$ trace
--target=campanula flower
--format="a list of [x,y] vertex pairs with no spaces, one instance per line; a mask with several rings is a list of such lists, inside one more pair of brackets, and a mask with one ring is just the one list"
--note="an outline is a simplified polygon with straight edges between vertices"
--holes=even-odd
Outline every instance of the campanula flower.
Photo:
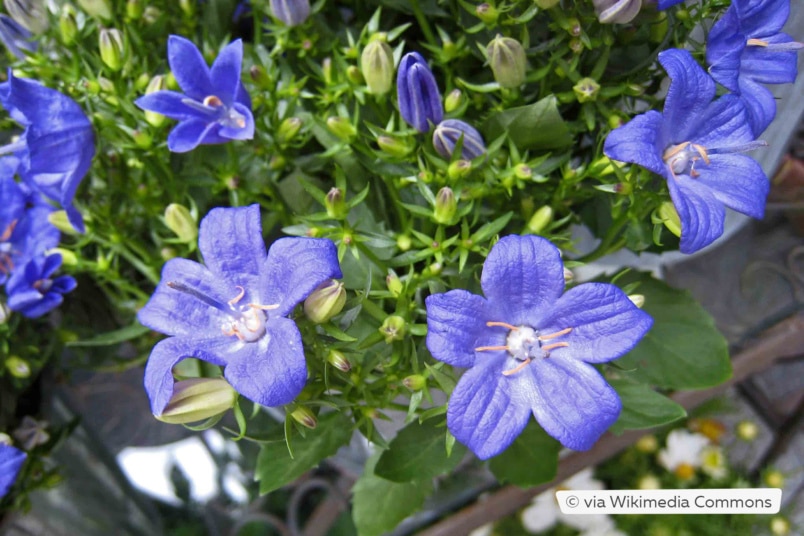
[[53,275],[63,262],[60,254],[46,255],[40,255],[31,259],[24,265],[14,271],[9,278],[6,287],[9,308],[20,313],[27,318],[35,318],[43,315],[60,305],[63,300],[63,294],[70,292],[77,286],[74,278],[66,275],[55,277]]
[[271,11],[276,18],[289,27],[300,25],[309,17],[311,8],[309,0],[270,0],[270,5]]
[[145,326],[170,336],[154,347],[145,370],[145,385],[154,415],[162,414],[174,391],[173,366],[186,357],[193,357],[224,367],[224,376],[234,389],[254,402],[267,406],[277,406],[291,402],[305,386],[307,372],[300,332],[288,314],[322,283],[341,276],[335,245],[329,240],[309,238],[283,238],[274,242],[267,254],[261,232],[259,206],[253,205],[245,208],[215,208],[201,222],[199,232],[199,249],[206,265],[183,259],[172,259],[165,264],[160,282],[154,294],[138,315],[139,321]]
[[706,59],[711,76],[719,83],[740,97],[745,104],[753,132],[757,137],[764,131],[775,117],[776,105],[772,93],[761,84],[781,84],[794,82],[797,75],[797,57],[795,51],[803,47],[802,43],[795,42],[791,36],[780,31],[789,17],[790,0],[733,0],[729,9],[714,25],[707,38]]
[[715,84],[686,50],[672,49],[659,53],[659,60],[671,79],[663,113],[651,111],[636,117],[629,123],[611,132],[605,141],[604,152],[611,159],[638,164],[666,178],[672,200],[681,222],[680,252],[692,253],[710,244],[723,233],[725,206],[755,218],[762,218],[769,182],[759,164],[750,157],[740,154],[766,144],[755,140],[743,103],[738,97],[727,95],[713,102],[716,90]]
[[0,498],[3,498],[9,491],[16,479],[27,457],[26,453],[10,445],[0,443]]
[[454,152],[458,140],[462,138],[461,158],[466,159],[473,159],[485,154],[486,150],[484,141],[480,133],[472,126],[460,120],[454,119],[448,119],[439,123],[433,134],[433,143],[434,147],[439,154],[446,159],[450,159]]
[[441,122],[443,118],[443,107],[439,90],[436,81],[423,56],[415,51],[404,55],[399,64],[397,74],[397,90],[399,110],[404,121],[420,132],[427,132],[430,128],[430,123],[435,125]]
[[13,55],[18,58],[24,58],[26,52],[35,52],[37,48],[37,43],[32,40],[32,33],[10,17],[0,14],[0,40]]
[[526,426],[532,412],[546,432],[570,449],[587,451],[619,416],[622,405],[617,394],[592,365],[611,361],[631,350],[652,325],[651,317],[636,307],[621,290],[611,284],[585,283],[564,293],[564,271],[558,248],[541,237],[512,235],[502,238],[491,250],[484,264],[480,282],[485,298],[460,289],[429,296],[426,300],[428,331],[426,343],[433,357],[450,365],[469,368],[459,381],[449,400],[447,422],[450,432],[483,460],[496,455],[508,447]]
[[184,93],[166,90],[155,91],[137,99],[134,104],[144,110],[158,113],[179,121],[170,133],[168,139],[168,150],[175,152],[187,152],[202,144],[219,144],[234,140],[252,139],[254,134],[254,121],[251,109],[251,99],[241,83],[241,68],[243,52],[242,41],[238,39],[225,47],[214,61],[212,67],[208,67],[200,51],[190,40],[172,34],[168,41],[168,61],[172,72]]
[[0,84],[0,101],[14,120],[26,128],[17,141],[0,148],[0,155],[12,153],[20,160],[18,173],[28,185],[51,199],[60,203],[67,213],[70,222],[77,231],[84,232],[83,217],[72,204],[79,184],[89,169],[95,153],[95,141],[91,123],[79,105],[72,99],[54,89],[48,88],[35,81],[16,77],[9,68],[7,82]]

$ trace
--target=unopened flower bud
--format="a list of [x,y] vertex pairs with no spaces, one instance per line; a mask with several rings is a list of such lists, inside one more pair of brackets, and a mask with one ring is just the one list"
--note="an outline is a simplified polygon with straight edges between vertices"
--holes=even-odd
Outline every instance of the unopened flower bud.
[[397,247],[404,252],[409,250],[412,246],[412,239],[407,235],[399,235],[396,240]]
[[344,198],[343,192],[340,188],[332,187],[325,197],[325,206],[327,214],[330,218],[337,219],[343,219],[348,212],[348,207]]
[[0,301],[0,325],[5,324],[8,320],[11,314],[11,310],[10,309],[5,301]]
[[438,192],[436,196],[436,201],[434,209],[434,220],[440,224],[449,224],[453,219],[457,211],[457,201],[452,189],[448,187],[443,187]]
[[195,14],[196,2],[192,0],[179,0],[179,7],[184,14],[188,18],[192,18]]
[[126,6],[126,17],[130,20],[137,20],[143,15],[145,7],[143,0],[128,0]]
[[[145,93],[149,94],[166,89],[166,78],[162,75],[156,75],[151,79],[146,88]],[[165,122],[166,117],[155,112],[145,111],[144,115],[146,122],[155,127],[159,127]]]
[[455,181],[464,178],[469,175],[472,169],[471,161],[461,159],[451,163],[448,167],[448,171],[447,171],[449,178]]
[[583,50],[584,46],[582,41],[578,38],[573,38],[569,41],[568,45],[571,51],[576,54],[580,54]]
[[160,421],[172,424],[183,424],[201,421],[221,414],[233,407],[237,398],[237,393],[224,378],[192,378],[176,382],[173,387],[173,393],[168,404],[161,415],[154,416]]
[[407,156],[414,149],[404,140],[387,136],[379,136],[377,139],[377,144],[382,151],[394,157],[401,158]]
[[309,0],[270,0],[270,5],[271,11],[276,18],[288,27],[291,27],[299,25],[306,21],[310,14],[311,8]]
[[553,7],[558,4],[561,0],[534,0],[534,2],[539,8],[544,9],[549,9]]
[[109,29],[101,29],[99,36],[99,45],[101,58],[105,65],[113,71],[119,71],[124,65],[126,61],[126,52],[124,40],[122,33],[114,28]]
[[443,118],[443,110],[440,93],[434,77],[422,55],[416,52],[412,52],[405,55],[400,62],[397,74],[397,82],[398,102],[400,113],[404,121],[420,132],[428,132],[431,123],[435,125],[441,122]]
[[547,205],[544,205],[537,210],[531,217],[528,222],[526,228],[526,232],[533,234],[539,234],[544,231],[553,220],[554,212],[551,206]]
[[351,65],[347,67],[346,74],[348,80],[354,85],[362,85],[365,81],[361,72],[359,68],[355,65]]
[[498,34],[487,46],[487,52],[489,63],[492,69],[495,80],[504,88],[514,88],[519,86],[525,82],[527,62],[524,49],[518,41],[512,38],[502,36]]
[[770,523],[770,527],[771,533],[775,536],[786,536],[790,534],[791,528],[790,522],[786,518],[778,516],[776,516],[771,519]]
[[629,22],[635,18],[639,12],[642,5],[642,0],[593,0],[594,7],[599,21],[604,24],[624,24]]
[[297,406],[290,414],[293,419],[300,424],[310,429],[315,429],[317,425],[317,420],[313,412],[308,408],[304,406]]
[[784,488],[785,484],[785,478],[783,474],[779,471],[774,469],[769,471],[764,474],[763,480],[766,485],[770,487],[777,488]]
[[657,451],[659,446],[657,439],[654,435],[650,434],[643,436],[637,441],[635,445],[638,451],[644,453],[649,454],[653,453]]
[[46,254],[57,254],[61,255],[62,261],[62,265],[67,266],[76,266],[78,263],[78,258],[73,251],[58,247],[47,250]]
[[428,276],[436,276],[440,275],[443,270],[443,265],[439,262],[435,262],[427,266],[423,271],[423,275]]
[[573,90],[579,103],[583,103],[593,101],[595,100],[600,89],[600,85],[592,78],[583,78],[573,86]]
[[447,113],[451,113],[458,109],[463,103],[465,99],[463,94],[460,89],[453,89],[446,97],[444,103],[444,108]]
[[366,45],[361,55],[361,66],[362,74],[371,93],[378,95],[382,95],[389,92],[392,86],[394,77],[394,66],[393,53],[391,47],[384,41],[380,39],[373,39]]
[[385,342],[389,344],[395,341],[404,339],[407,329],[405,319],[400,316],[394,315],[387,317],[379,329],[385,339]]
[[514,168],[514,175],[519,179],[526,180],[532,178],[533,172],[531,167],[524,163],[519,163]]
[[31,373],[30,366],[28,362],[17,356],[10,356],[5,361],[6,368],[13,377],[22,379],[30,377]]
[[38,34],[42,33],[48,29],[49,23],[46,9],[43,0],[4,0],[4,4],[9,15],[12,19],[34,34]]
[[327,119],[326,123],[329,130],[339,138],[344,141],[349,142],[354,139],[357,133],[356,129],[347,118],[336,116],[332,116]]
[[325,57],[322,61],[322,72],[324,81],[326,85],[331,85],[333,81],[333,72],[332,59],[329,57]]
[[78,32],[75,9],[68,4],[61,8],[61,12],[59,18],[59,27],[62,43],[66,45],[73,44]]
[[79,5],[85,12],[91,16],[99,18],[103,20],[112,20],[112,12],[110,0],[78,0]]
[[318,286],[307,298],[304,302],[304,311],[307,317],[315,323],[320,324],[328,321],[342,311],[346,301],[346,291],[342,282],[331,279]]
[[566,285],[570,283],[574,280],[574,276],[573,272],[569,269],[565,267],[563,269],[563,277]]
[[401,280],[397,274],[392,272],[386,278],[386,284],[389,291],[394,297],[398,297],[403,292],[404,286]]
[[48,222],[55,227],[61,232],[70,235],[77,235],[78,231],[70,223],[65,210],[59,210],[48,213]]
[[303,125],[303,121],[297,117],[289,117],[282,121],[279,126],[276,133],[277,139],[280,144],[286,144],[292,141],[300,131]]
[[427,382],[426,378],[424,376],[417,374],[405,377],[402,381],[403,385],[412,391],[420,391],[426,386]]
[[652,474],[647,474],[640,478],[637,484],[637,488],[641,490],[653,490],[662,489],[661,482],[658,477]]
[[249,70],[249,74],[251,78],[259,88],[264,90],[268,90],[274,86],[274,81],[268,75],[263,67],[258,65],[252,65]]
[[438,124],[433,134],[433,145],[435,149],[440,155],[446,159],[451,159],[458,141],[462,139],[461,158],[469,160],[473,159],[485,154],[486,150],[485,142],[479,132],[472,126],[460,120],[454,119],[447,119]]
[[476,16],[484,23],[489,26],[494,25],[497,21],[499,17],[499,11],[492,5],[488,3],[482,3],[476,7],[475,12]]
[[757,438],[759,433],[759,429],[755,422],[744,420],[737,424],[736,429],[736,433],[739,438],[745,441],[753,441]]
[[680,218],[672,202],[666,201],[659,207],[658,214],[666,228],[675,235],[681,237],[681,223]]
[[343,372],[349,372],[351,369],[351,365],[349,361],[343,353],[337,350],[330,350],[327,356],[327,361],[334,367]]
[[636,307],[641,309],[644,305],[645,301],[645,296],[640,294],[633,294],[628,296],[629,299]]
[[166,226],[184,243],[194,243],[198,235],[198,225],[188,209],[184,206],[176,203],[171,203],[165,208],[164,218]]

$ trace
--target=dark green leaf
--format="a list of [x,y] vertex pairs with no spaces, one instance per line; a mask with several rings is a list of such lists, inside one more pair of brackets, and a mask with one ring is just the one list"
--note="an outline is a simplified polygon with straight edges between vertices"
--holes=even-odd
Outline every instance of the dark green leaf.
[[450,471],[460,462],[466,452],[466,448],[461,445],[455,445],[451,456],[447,456],[446,445],[446,426],[436,426],[444,421],[439,419],[431,419],[420,424],[416,420],[403,428],[391,442],[388,450],[383,452],[375,468],[375,474],[383,478],[396,482],[408,482],[433,478]]
[[526,428],[507,450],[490,460],[490,469],[497,479],[522,487],[528,487],[552,480],[556,476],[557,466],[557,457],[561,446],[558,441],[549,436],[535,421],[531,420]]
[[511,108],[497,113],[489,117],[482,129],[487,139],[495,139],[506,132],[519,150],[532,149],[540,149],[544,150],[564,147],[572,143],[572,137],[557,108],[555,96],[551,95],[533,104],[521,107]]
[[150,331],[148,328],[138,323],[114,331],[103,333],[89,339],[69,342],[68,341],[67,346],[76,347],[107,346],[127,341],[140,336]]
[[609,430],[618,435],[625,430],[649,428],[669,423],[686,417],[686,412],[682,406],[646,385],[623,379],[614,379],[609,382],[618,393],[622,401],[623,408],[619,418]]

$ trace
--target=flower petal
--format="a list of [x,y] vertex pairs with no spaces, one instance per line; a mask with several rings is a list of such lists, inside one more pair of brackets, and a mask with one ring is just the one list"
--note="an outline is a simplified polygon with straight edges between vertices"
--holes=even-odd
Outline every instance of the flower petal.
[[702,113],[699,125],[689,140],[710,150],[717,148],[727,148],[754,141],[755,137],[747,119],[747,113],[745,105],[741,99],[733,95],[724,95],[714,102]]
[[342,277],[337,255],[337,250],[332,240],[300,237],[287,237],[275,241],[270,247],[267,258],[263,264],[259,285],[262,305],[279,304],[278,308],[270,312],[271,316],[286,316],[319,285],[328,280]]
[[754,38],[767,37],[780,31],[787,21],[790,11],[790,0],[733,0],[733,8],[737,11],[741,29],[746,36]]
[[502,374],[505,361],[497,359],[489,359],[468,370],[460,379],[449,400],[447,415],[448,428],[458,441],[470,448],[478,458],[485,460],[502,452],[512,443],[525,427],[530,417],[530,410],[526,400],[517,399],[510,391],[510,378]]
[[0,500],[6,495],[15,481],[27,457],[25,452],[9,445],[4,444],[0,444]]
[[241,70],[243,54],[243,47],[242,40],[238,39],[225,46],[213,63],[210,72],[210,76],[213,87],[213,94],[219,97],[225,106],[230,106],[235,102],[240,84]]
[[562,294],[565,284],[563,272],[563,266],[558,249],[547,240],[536,236],[526,236],[511,235],[501,238],[490,252],[484,264],[481,279],[481,286],[490,305],[490,314],[500,315],[495,320],[517,325],[524,324],[534,320],[534,316],[541,316]]
[[709,187],[689,177],[682,175],[667,181],[672,201],[679,215],[681,223],[681,233],[680,252],[689,254],[697,251],[710,244],[722,235],[725,217],[725,209],[722,203],[716,199]]
[[710,188],[715,198],[728,207],[739,212],[760,220],[764,215],[765,202],[770,188],[770,183],[760,165],[753,159],[747,156],[734,154],[723,154],[721,155],[712,155],[709,165],[699,168],[700,176],[695,180]]
[[237,102],[233,104],[233,110],[242,116],[244,123],[243,127],[237,126],[233,127],[223,125],[218,131],[218,135],[222,138],[237,140],[245,140],[252,139],[254,135],[255,125],[252,113],[250,109]]
[[715,83],[709,75],[701,68],[688,51],[679,49],[671,49],[659,53],[659,60],[671,79],[671,83],[665,101],[663,113],[664,119],[664,131],[662,139],[675,144],[687,141],[696,129],[700,121],[700,117],[709,105],[715,95],[716,88]]
[[220,126],[215,122],[209,122],[199,119],[189,119],[178,123],[172,130],[168,137],[168,147],[170,151],[178,153],[188,152],[194,149],[200,144],[209,144],[222,143],[229,140],[221,138],[215,134],[215,130]]
[[133,103],[142,109],[160,114],[170,118],[182,121],[195,118],[209,121],[210,115],[189,106],[184,102],[188,97],[181,93],[167,90],[163,90],[141,96]]
[[664,150],[658,138],[662,130],[663,118],[658,111],[651,111],[634,117],[631,121],[608,134],[604,146],[604,153],[610,158],[623,162],[635,163],[653,172],[663,176],[667,174],[667,167],[661,157]]
[[714,24],[707,38],[706,51],[706,62],[709,66],[709,72],[714,80],[733,92],[738,91],[738,77],[740,73],[741,61],[741,56],[746,46],[746,37],[740,32],[738,16],[736,9],[731,8]]
[[548,342],[566,342],[570,346],[557,348],[550,351],[550,359],[556,358],[560,360],[567,358],[593,363],[604,363],[620,357],[631,350],[652,326],[653,320],[648,314],[636,307],[624,293],[614,285],[601,283],[585,283],[569,290],[552,306],[549,317],[543,320],[539,327],[540,334],[546,335],[559,332],[567,328],[572,328],[571,332]]
[[776,116],[776,103],[773,94],[766,88],[747,77],[741,77],[739,81],[740,91],[740,97],[745,105],[748,116],[748,120],[755,137],[759,137],[767,128]]
[[194,43],[178,35],[170,35],[168,42],[168,61],[172,72],[178,84],[187,96],[200,102],[206,97],[214,94],[214,87],[211,81],[209,68],[201,53]]
[[266,325],[266,335],[255,343],[244,343],[235,351],[229,355],[224,374],[234,389],[247,398],[264,406],[278,406],[292,402],[305,386],[307,375],[307,371],[300,332],[292,320],[285,318],[270,318]]
[[[261,227],[259,206],[255,204],[247,207],[235,208],[214,208],[201,221],[199,232],[199,249],[209,270],[218,277],[234,285],[238,285],[249,291],[254,292],[264,262],[267,256]],[[252,300],[257,299],[256,293],[248,298]]]
[[[764,46],[748,46],[742,55],[740,68],[741,76],[747,77],[758,83],[769,84],[776,84],[793,83],[797,76],[797,53],[793,51],[769,50]],[[793,43],[794,39],[786,34],[780,33],[761,40],[773,44]]]
[[453,366],[468,368],[475,364],[475,347],[480,346],[477,342],[479,335],[488,329],[484,323],[489,320],[487,316],[487,301],[480,296],[459,289],[429,296],[425,300],[428,326],[426,345],[434,358]]
[[235,344],[230,337],[218,337],[211,339],[199,339],[196,335],[187,337],[170,337],[161,341],[154,346],[147,363],[144,376],[144,386],[151,403],[151,410],[154,415],[160,415],[168,404],[173,393],[174,381],[172,370],[177,363],[188,357],[200,359],[222,367],[226,363],[222,356]]
[[515,389],[529,393],[532,404],[532,410],[537,420],[547,433],[559,441],[565,447],[580,451],[588,450],[617,419],[621,410],[621,402],[616,392],[592,366],[575,359],[551,358],[537,360],[523,371],[512,376],[518,383]]

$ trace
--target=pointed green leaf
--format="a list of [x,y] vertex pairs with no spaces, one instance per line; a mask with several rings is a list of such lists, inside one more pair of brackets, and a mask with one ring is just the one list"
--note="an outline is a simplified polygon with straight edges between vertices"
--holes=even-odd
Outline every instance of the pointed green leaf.
[[616,434],[620,434],[625,430],[650,428],[667,424],[686,417],[686,412],[684,408],[675,402],[644,384],[638,383],[625,379],[613,379],[608,381],[619,395],[623,405],[622,413],[616,422],[611,426],[610,431]]
[[[466,452],[466,448],[461,445],[455,445],[451,456],[447,456],[446,443],[446,429],[441,419],[432,419],[421,423],[415,421],[404,427],[391,442],[388,450],[383,452],[375,468],[375,475],[396,482],[410,482],[416,480],[430,479],[450,471],[460,462]],[[439,422],[443,426],[436,426]]]
[[558,110],[556,97],[551,95],[531,105],[507,109],[492,115],[485,123],[482,130],[487,139],[494,139],[507,132],[509,137],[520,150],[529,149],[551,149],[564,147],[572,143],[572,137]]
[[498,480],[506,482],[522,487],[528,487],[552,480],[556,474],[558,453],[561,447],[560,443],[548,435],[535,421],[531,420],[526,428],[507,450],[490,460],[490,469]]

